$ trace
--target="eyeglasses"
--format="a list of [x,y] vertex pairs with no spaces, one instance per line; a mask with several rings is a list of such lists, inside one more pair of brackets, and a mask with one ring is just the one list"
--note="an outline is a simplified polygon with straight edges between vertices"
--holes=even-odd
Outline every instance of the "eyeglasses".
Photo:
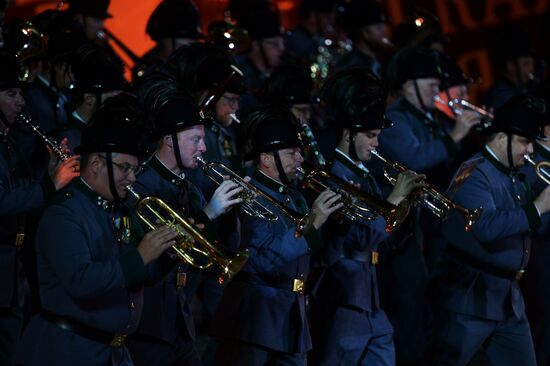
[[[143,167],[139,166],[135,166],[128,163],[120,164],[115,162],[111,160],[112,164],[115,166],[126,176],[132,173],[136,176],[143,170]],[[106,156],[101,155],[97,155],[102,158],[106,160]]]

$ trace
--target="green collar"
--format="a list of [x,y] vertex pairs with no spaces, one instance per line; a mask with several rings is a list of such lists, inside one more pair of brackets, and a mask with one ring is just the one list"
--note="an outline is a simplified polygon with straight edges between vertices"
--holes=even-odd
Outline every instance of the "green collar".
[[487,149],[485,146],[481,153],[491,164],[497,168],[497,170],[498,170],[506,175],[510,175],[513,171],[513,170],[505,166],[492,155]]
[[285,185],[269,177],[263,173],[256,169],[251,177],[271,190],[283,194],[288,194],[288,187]]
[[546,161],[550,161],[550,151],[540,144],[535,142],[533,145],[534,151],[538,154]]
[[185,179],[177,175],[171,171],[160,161],[155,154],[150,160],[148,164],[150,165],[152,169],[156,171],[161,177],[170,182],[178,187],[182,187],[185,183]]
[[205,124],[203,125],[215,134],[219,134],[221,127],[215,120],[211,118],[207,118],[204,123]]
[[81,192],[95,205],[99,207],[108,212],[111,212],[114,202],[107,200],[101,196],[96,192],[86,183],[81,178],[76,180],[74,188]]

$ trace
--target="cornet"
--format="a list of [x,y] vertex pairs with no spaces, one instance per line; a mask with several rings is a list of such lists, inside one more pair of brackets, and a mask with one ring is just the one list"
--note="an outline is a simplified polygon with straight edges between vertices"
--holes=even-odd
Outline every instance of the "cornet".
[[313,218],[309,214],[302,217],[297,213],[285,207],[269,195],[245,180],[232,170],[222,163],[216,162],[206,162],[200,156],[196,159],[203,164],[204,174],[219,186],[227,177],[243,189],[236,198],[240,198],[243,200],[242,207],[243,211],[250,216],[257,217],[270,221],[278,221],[278,216],[265,205],[258,201],[258,197],[262,197],[266,200],[278,210],[293,221],[296,225],[295,237],[298,238],[304,235],[311,227],[313,223]]
[[[475,222],[479,219],[483,208],[478,208],[472,211],[460,206],[434,189],[433,187],[428,186],[420,189],[420,194],[416,194],[415,201],[430,211],[440,219],[445,220],[447,217],[451,209],[457,210],[464,218],[466,222],[465,227],[465,231],[470,231]],[[396,184],[397,178],[391,177],[387,170],[387,166],[399,172],[403,172],[408,170],[406,167],[396,162],[392,162],[381,156],[377,151],[373,150],[371,154],[381,160],[386,166],[383,173],[386,178],[392,185]]]
[[[373,195],[358,191],[348,182],[334,175],[322,170],[312,170],[304,175],[304,183],[312,190],[319,193],[327,189],[331,190],[342,196],[343,207],[339,210],[345,217],[352,221],[374,220],[378,215],[383,216],[387,223],[385,229],[388,234],[401,225],[408,215],[410,207],[408,201],[404,200],[398,205],[394,205]],[[301,168],[300,172],[305,173]]]
[[249,257],[248,251],[242,251],[236,254],[232,259],[228,259],[195,228],[189,221],[185,219],[176,212],[162,200],[156,197],[151,196],[142,198],[139,195],[131,186],[126,186],[127,190],[137,199],[136,208],[138,217],[152,230],[162,226],[168,226],[178,234],[176,241],[172,248],[179,258],[195,268],[202,269],[210,268],[214,264],[218,265],[221,269],[222,273],[219,278],[219,282],[222,283],[230,279],[238,272],[242,269]]
[[527,154],[523,156],[526,162],[527,162],[535,168],[535,171],[538,177],[542,180],[547,184],[550,185],[550,173],[545,169],[543,168],[549,168],[550,166],[550,162],[546,161],[542,161],[538,163],[535,162],[530,155]]

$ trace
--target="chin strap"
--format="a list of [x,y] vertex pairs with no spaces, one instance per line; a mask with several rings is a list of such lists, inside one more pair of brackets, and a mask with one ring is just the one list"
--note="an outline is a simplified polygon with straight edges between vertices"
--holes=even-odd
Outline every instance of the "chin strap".
[[113,200],[115,204],[120,204],[121,200],[117,192],[116,187],[114,181],[113,167],[112,158],[112,153],[107,151],[106,156],[106,160],[108,175],[109,185],[113,199]]
[[417,99],[422,110],[427,113],[428,111],[422,99],[418,85],[417,80],[418,79],[414,79],[413,82],[414,87]]
[[350,130],[349,145],[349,154],[350,158],[354,161],[359,161],[359,158],[356,151],[356,139],[357,133],[355,132],[351,132]]
[[266,74],[267,77],[271,72],[272,68],[272,66],[269,62],[267,57],[265,51],[263,44],[263,40],[261,40],[257,42],[259,47],[261,58],[262,56],[262,60],[267,69]]
[[512,136],[509,132],[507,135],[507,150],[508,164],[511,171],[516,170],[516,168],[514,164],[512,152]]
[[289,187],[290,183],[287,176],[284,171],[280,157],[279,152],[280,151],[275,151],[273,154],[275,162],[277,168],[280,181],[285,185]]
[[177,137],[177,133],[172,133],[171,135],[174,154],[178,167],[182,170],[186,169],[185,168],[182,161],[180,151],[179,145]]

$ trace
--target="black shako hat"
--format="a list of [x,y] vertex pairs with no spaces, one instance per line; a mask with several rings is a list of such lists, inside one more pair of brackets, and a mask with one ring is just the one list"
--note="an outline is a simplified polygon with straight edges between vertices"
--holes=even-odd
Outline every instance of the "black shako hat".
[[340,21],[342,24],[344,30],[349,37],[354,38],[362,28],[371,25],[381,23],[386,23],[387,20],[379,1],[375,0],[351,0],[345,4]]
[[110,4],[110,0],[69,0],[69,11],[73,13],[77,13],[101,19],[112,18],[112,14],[108,13],[108,8]]
[[202,37],[200,22],[200,16],[197,6],[190,0],[163,0],[155,9],[149,18],[146,28],[146,32],[154,41],[158,41],[163,38],[181,38],[198,39]]
[[297,120],[288,108],[281,106],[260,106],[248,116],[243,127],[248,131],[247,138],[242,151],[244,160],[252,160],[257,157],[262,153],[266,153],[288,148],[304,147],[304,143],[300,137],[300,133]]
[[141,157],[147,153],[143,141],[142,123],[140,115],[134,110],[113,105],[103,107],[96,111],[84,129],[82,134],[81,145],[75,149],[75,153],[80,154],[85,154],[103,152],[123,153]]
[[518,95],[513,97],[495,112],[495,116],[492,124],[483,131],[486,134],[501,132],[522,136],[534,140],[544,140],[546,139],[542,132],[543,120],[546,107],[543,100],[537,97],[526,95]]
[[78,93],[100,93],[118,90],[122,90],[128,85],[124,77],[124,66],[122,62],[103,47],[91,44],[87,44],[78,48],[72,58],[71,68],[74,78],[74,87],[71,92]]
[[15,57],[3,51],[0,51],[0,90],[6,90],[12,88],[20,88],[27,85],[19,79],[20,71],[20,67],[19,63]]
[[260,40],[273,37],[282,36],[283,33],[278,12],[272,9],[267,10],[263,9],[246,12],[239,24],[247,30],[252,41],[256,40]]
[[328,116],[332,123],[339,129],[344,128],[354,131],[384,129],[392,126],[392,122],[388,120],[385,114],[387,93],[380,80],[374,75],[363,69],[348,69],[335,74],[328,80],[321,92],[323,103],[327,106]]
[[404,48],[397,52],[392,58],[389,63],[386,78],[389,85],[392,90],[398,90],[408,80],[412,80],[424,78],[441,78],[441,69],[439,63],[439,54],[436,50],[420,47]]
[[440,89],[444,90],[454,86],[463,85],[468,85],[471,81],[464,73],[460,67],[449,55],[439,52],[438,59],[439,57],[439,64],[441,72],[440,81],[441,79]]
[[154,127],[150,137],[150,140],[154,142],[169,134],[176,133],[186,128],[198,125],[204,124],[205,120],[200,116],[198,108],[194,100],[190,97],[182,95],[174,95],[176,96],[169,97],[158,109],[155,113],[153,119]]
[[261,93],[266,100],[266,102],[273,103],[298,104],[307,104],[317,102],[317,100],[312,98],[313,82],[310,76],[309,67],[305,64],[296,63],[298,64],[285,64],[280,66],[275,69],[268,80],[264,85],[264,88]]

